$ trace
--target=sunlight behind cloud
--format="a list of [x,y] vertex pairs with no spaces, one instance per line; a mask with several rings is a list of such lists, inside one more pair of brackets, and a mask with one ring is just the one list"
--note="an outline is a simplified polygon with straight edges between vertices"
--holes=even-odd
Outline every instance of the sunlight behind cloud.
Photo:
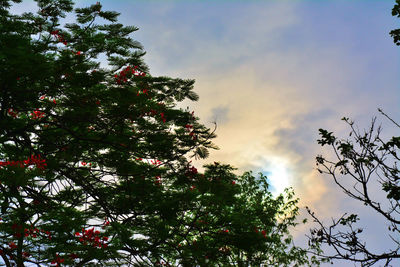
[[284,189],[290,186],[289,178],[289,174],[285,163],[280,159],[275,159],[277,160],[273,160],[273,165],[272,163],[271,168],[268,168],[269,175],[267,175],[268,180],[272,187],[271,193],[275,196],[276,196],[284,192]]

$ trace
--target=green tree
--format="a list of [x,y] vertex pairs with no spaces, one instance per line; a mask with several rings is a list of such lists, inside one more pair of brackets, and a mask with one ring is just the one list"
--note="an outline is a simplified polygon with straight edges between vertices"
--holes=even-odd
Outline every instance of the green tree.
[[[271,197],[264,175],[256,179],[250,172],[236,177],[233,167],[219,163],[206,165],[203,175],[191,164],[190,158],[206,158],[210,148],[216,148],[211,141],[215,132],[202,125],[192,112],[177,108],[177,102],[186,99],[195,101],[199,98],[193,90],[194,80],[175,79],[167,77],[152,77],[141,57],[145,54],[139,43],[129,37],[137,28],[130,26],[126,27],[117,22],[118,13],[103,10],[100,3],[74,10],[72,0],[38,0],[38,13],[10,14],[9,7],[20,0],[0,0],[0,14],[0,202],[1,207],[0,240],[0,255],[5,266],[47,265],[88,266],[134,266],[177,265],[184,266],[259,265],[278,266],[319,264],[314,258],[308,258],[305,250],[294,246],[288,228],[296,225],[297,201],[290,190],[276,198]],[[74,11],[77,22],[60,26],[59,20]],[[101,67],[97,57],[102,55],[107,57],[109,67]],[[108,23],[97,24],[99,18]]]

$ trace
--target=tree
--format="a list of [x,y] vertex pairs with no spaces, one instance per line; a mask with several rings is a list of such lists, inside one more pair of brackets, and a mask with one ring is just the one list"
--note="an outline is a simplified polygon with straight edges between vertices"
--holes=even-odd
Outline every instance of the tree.
[[[339,139],[330,132],[324,129],[318,129],[322,139],[317,140],[321,146],[328,145],[333,149],[335,159],[329,161],[319,154],[316,158],[319,173],[329,174],[346,195],[361,202],[375,211],[387,221],[390,240],[393,244],[394,248],[389,251],[381,253],[372,251],[360,237],[364,229],[356,227],[356,223],[360,220],[358,214],[345,214],[335,221],[328,228],[307,206],[307,211],[319,226],[310,230],[309,243],[312,247],[320,249],[323,243],[333,248],[333,254],[329,255],[320,251],[318,255],[320,259],[329,260],[345,260],[359,263],[363,266],[371,266],[378,262],[385,262],[386,267],[394,259],[400,258],[400,244],[397,237],[391,236],[400,232],[399,204],[400,196],[399,175],[400,171],[397,165],[399,160],[398,151],[400,147],[400,137],[393,136],[390,140],[386,141],[380,137],[381,127],[375,128],[376,118],[373,118],[370,129],[361,134],[354,126],[354,122],[345,117],[341,118],[352,128],[349,135],[352,139]],[[377,200],[379,196],[372,194],[370,188],[378,184],[381,185],[383,192],[388,202],[384,203]],[[392,16],[400,17],[400,0],[396,0],[396,4],[392,10]],[[399,39],[400,29],[390,31],[396,45],[400,45]],[[396,126],[400,128],[400,125],[391,118],[380,109],[377,110]],[[355,183],[349,186],[348,178],[352,178]],[[348,181],[341,179],[342,176],[346,177]]]
[[[350,136],[353,136],[353,140],[345,139],[338,139],[333,133],[323,129],[319,130],[321,138],[318,142],[321,146],[330,145],[337,160],[329,160],[320,155],[316,159],[319,172],[332,176],[333,180],[343,191],[347,195],[361,202],[370,207],[387,220],[389,232],[396,234],[400,232],[399,225],[400,221],[398,215],[399,210],[400,190],[398,183],[400,172],[397,165],[398,158],[398,150],[400,146],[400,137],[392,137],[388,142],[380,138],[381,128],[375,128],[376,118],[374,118],[368,131],[361,133],[355,128],[354,123],[347,118],[342,118],[351,128]],[[347,260],[360,263],[364,266],[371,266],[380,261],[384,261],[386,267],[394,258],[400,258],[399,250],[400,245],[393,236],[389,234],[396,247],[392,250],[382,253],[373,252],[362,240],[360,236],[364,229],[355,226],[360,217],[356,214],[345,214],[335,221],[327,228],[308,207],[308,212],[319,226],[319,228],[310,229],[311,235],[309,239],[313,246],[320,247],[322,243],[334,248],[334,255],[319,254],[322,258],[332,260]],[[377,201],[378,195],[372,193],[370,189],[377,181],[382,187],[387,199],[387,204]],[[354,180],[352,185],[342,177],[350,177]],[[380,112],[388,118],[398,127],[400,126],[379,109]]]
[[[341,118],[352,128],[349,137],[353,136],[353,140],[345,139],[338,139],[333,133],[323,129],[318,129],[322,139],[317,141],[321,146],[328,145],[333,149],[336,160],[328,160],[319,154],[316,159],[319,172],[332,176],[333,180],[343,191],[347,195],[354,199],[360,201],[374,210],[388,222],[388,232],[399,233],[399,225],[400,221],[399,214],[400,187],[398,183],[400,172],[397,165],[399,159],[398,152],[400,145],[400,137],[393,136],[389,141],[385,141],[380,137],[381,127],[375,128],[376,118],[373,118],[370,129],[362,133],[355,129],[354,123],[345,117]],[[384,261],[387,267],[394,258],[400,258],[400,244],[390,233],[389,236],[394,243],[395,248],[387,252],[381,253],[373,252],[359,236],[364,230],[355,226],[359,218],[358,214],[345,214],[335,221],[327,228],[307,206],[307,211],[319,226],[310,230],[309,243],[312,247],[320,249],[323,243],[333,248],[334,254],[330,255],[319,253],[320,259],[329,260],[346,260],[359,263],[363,266],[371,266],[380,261]],[[371,185],[374,181],[374,177],[381,186],[386,195],[387,203],[377,201],[378,196],[371,194]],[[400,0],[396,0],[396,4],[392,10],[392,15],[400,17]],[[399,28],[390,32],[396,45],[399,45]],[[352,177],[356,183],[350,187],[346,181],[341,179],[341,176]],[[377,110],[396,126],[400,127],[397,123],[380,109]],[[341,230],[344,226],[348,230]]]
[[[60,26],[59,20],[74,10],[71,0],[38,0],[38,13],[10,14],[8,8],[21,0],[2,0],[0,8],[0,160],[0,203],[1,207],[0,240],[0,255],[5,266],[24,266],[29,263],[38,266],[59,265],[76,266],[134,266],[177,265],[181,266],[235,264],[239,266],[266,264],[270,266],[319,264],[315,258],[308,258],[305,250],[294,246],[288,228],[296,225],[297,201],[290,190],[274,199],[269,192],[265,177],[261,175],[257,180],[249,171],[240,176],[234,175],[232,166],[219,163],[206,165],[204,173],[199,173],[191,163],[190,158],[206,158],[210,149],[216,148],[211,141],[215,133],[200,123],[194,113],[177,107],[177,102],[186,99],[196,101],[199,97],[193,90],[194,80],[175,79],[167,77],[152,77],[142,58],[145,53],[139,43],[129,36],[138,28],[117,23],[118,12],[103,11],[100,2],[85,8],[75,8],[76,22]],[[96,57],[106,55],[109,67],[102,67]],[[98,18],[105,20],[106,24],[97,24]]]

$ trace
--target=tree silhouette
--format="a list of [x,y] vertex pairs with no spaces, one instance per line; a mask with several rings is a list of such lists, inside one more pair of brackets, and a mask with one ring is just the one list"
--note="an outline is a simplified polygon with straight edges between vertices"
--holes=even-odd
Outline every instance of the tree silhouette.
[[[320,263],[314,257],[308,258],[305,250],[294,246],[288,228],[296,225],[297,201],[290,190],[276,198],[271,197],[264,175],[256,179],[249,171],[240,176],[234,175],[232,166],[219,163],[206,165],[204,173],[199,173],[189,159],[208,157],[208,149],[216,148],[211,141],[215,132],[201,124],[193,112],[177,108],[177,102],[187,99],[195,101],[199,98],[193,90],[194,80],[175,79],[167,77],[152,77],[142,58],[145,53],[139,43],[129,36],[138,28],[117,23],[118,12],[103,11],[100,2],[85,8],[75,8],[76,22],[60,26],[59,20],[73,11],[73,2],[69,0],[38,0],[38,13],[10,14],[9,7],[20,0],[2,0],[0,8],[0,202],[1,206],[0,241],[0,255],[5,266],[144,266],[205,266],[237,265],[242,266],[265,264],[269,266],[307,265]],[[101,67],[98,56],[107,57],[108,67]],[[106,24],[97,24],[98,19],[104,20]]]
[[[380,261],[384,261],[387,267],[394,258],[400,258],[399,250],[400,246],[394,235],[399,233],[399,212],[400,188],[398,184],[399,176],[399,170],[397,164],[400,145],[400,137],[393,137],[388,141],[384,141],[380,136],[381,128],[375,126],[376,118],[374,118],[368,131],[361,133],[355,128],[354,123],[347,118],[342,118],[351,128],[350,136],[353,140],[336,138],[333,133],[322,129],[318,130],[322,138],[317,142],[322,146],[327,145],[332,147],[337,160],[329,160],[320,155],[316,159],[319,172],[332,176],[334,181],[343,191],[347,195],[361,202],[370,207],[387,220],[389,235],[395,247],[388,252],[380,253],[375,252],[363,242],[361,235],[364,229],[356,226],[357,221],[361,218],[356,214],[345,215],[334,221],[329,227],[324,225],[308,207],[307,210],[319,227],[310,230],[309,240],[312,245],[319,247],[323,244],[333,247],[333,255],[320,254],[321,258],[332,260],[346,260],[359,263],[363,266],[371,266]],[[381,185],[387,199],[387,203],[377,201],[379,196],[370,190],[376,181]],[[379,111],[393,122],[396,127],[400,126],[379,109]],[[349,186],[349,177],[353,179],[354,185]]]
[[[390,34],[392,37],[396,45],[400,45],[400,29],[395,29],[390,32]],[[396,4],[392,10],[392,16],[395,16],[400,17],[400,0],[396,0]]]
[[[399,200],[400,200],[399,171],[397,164],[399,160],[398,153],[400,146],[400,137],[395,136],[386,142],[380,137],[381,127],[376,128],[376,118],[373,118],[370,129],[361,134],[354,126],[354,122],[345,117],[341,118],[351,127],[350,137],[354,140],[346,139],[338,139],[333,133],[323,129],[318,129],[322,138],[318,142],[321,146],[328,145],[333,149],[335,160],[328,160],[319,154],[316,158],[319,173],[329,174],[346,195],[361,202],[366,206],[370,207],[386,220],[388,225],[389,237],[388,243],[393,242],[393,248],[386,252],[375,252],[364,242],[360,236],[364,228],[357,228],[356,224],[359,219],[358,214],[345,214],[335,221],[328,228],[307,206],[307,211],[319,226],[310,230],[309,243],[312,247],[320,249],[323,243],[333,248],[333,254],[329,255],[325,254],[320,250],[319,259],[328,260],[345,260],[359,263],[363,266],[370,266],[382,261],[388,266],[393,259],[400,258],[400,244],[395,234],[399,233],[400,219],[398,215],[400,211]],[[387,203],[380,202],[377,195],[373,194],[370,189],[374,186],[373,182],[377,182],[382,186],[382,190],[386,196]],[[400,28],[390,32],[396,45],[400,45]],[[396,3],[392,10],[392,16],[400,17],[400,0],[396,0]],[[380,109],[377,110],[396,126],[400,128],[400,125]],[[341,179],[341,175],[353,179],[354,184],[349,186],[348,181]]]

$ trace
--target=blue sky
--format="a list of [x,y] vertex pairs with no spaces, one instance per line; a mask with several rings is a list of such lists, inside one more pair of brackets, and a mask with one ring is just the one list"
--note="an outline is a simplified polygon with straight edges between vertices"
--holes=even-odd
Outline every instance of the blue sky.
[[[197,103],[184,102],[181,107],[189,106],[210,128],[214,119],[218,126],[215,144],[221,148],[217,151],[212,151],[209,159],[195,163],[199,167],[205,162],[221,161],[238,167],[240,172],[251,170],[268,174],[274,189],[280,191],[286,186],[292,186],[300,200],[301,208],[307,205],[327,223],[345,212],[360,214],[362,223],[367,229],[365,236],[368,244],[378,251],[393,246],[385,230],[384,222],[378,215],[344,195],[328,176],[321,175],[315,169],[315,158],[317,154],[329,154],[329,150],[317,144],[319,127],[335,132],[337,136],[346,137],[350,130],[340,119],[345,116],[355,120],[360,129],[368,128],[372,117],[377,115],[386,136],[396,135],[396,129],[376,111],[381,108],[394,119],[400,122],[399,63],[399,48],[394,45],[388,31],[399,27],[399,21],[390,15],[395,1],[368,0],[364,1],[212,1],[137,1],[103,0],[103,10],[114,10],[121,13],[120,22],[126,25],[134,25],[140,29],[131,36],[141,43],[147,52],[145,59],[153,76],[169,76],[196,80],[195,90],[201,97]],[[298,244],[304,243],[304,235],[312,225],[308,224],[294,232]],[[15,11],[23,11],[33,6],[33,2],[25,1]],[[92,4],[97,1],[77,1],[78,6]],[[371,189],[378,196],[380,190],[377,186]],[[308,217],[303,208],[300,218]],[[338,262],[333,266],[347,266]]]

